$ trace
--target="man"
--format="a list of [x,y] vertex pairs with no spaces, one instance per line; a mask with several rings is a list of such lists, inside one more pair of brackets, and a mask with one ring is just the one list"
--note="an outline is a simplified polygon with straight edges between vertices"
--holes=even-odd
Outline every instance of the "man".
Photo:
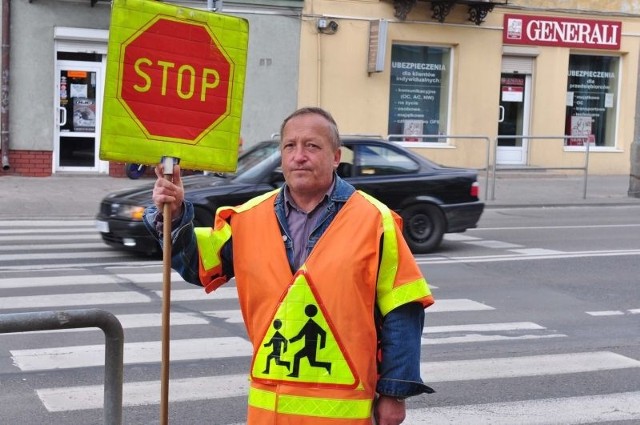
[[[319,108],[301,108],[282,122],[280,147],[285,184],[282,188],[257,197],[238,207],[223,207],[218,210],[213,227],[192,229],[193,206],[185,200],[178,166],[174,167],[173,182],[163,178],[160,166],[156,168],[157,179],[153,193],[154,206],[146,211],[144,219],[149,230],[161,241],[162,218],[160,213],[163,203],[169,203],[172,212],[173,266],[186,281],[201,285],[210,292],[235,276],[243,318],[254,348],[248,406],[248,424],[327,425],[370,425],[372,412],[379,425],[399,425],[406,415],[404,398],[433,390],[423,384],[420,375],[420,350],[425,308],[433,302],[429,289],[402,236],[399,217],[380,202],[354,188],[335,174],[341,155],[337,125],[329,113]],[[274,352],[269,343],[274,338],[287,338],[287,351],[277,352],[280,362],[269,367]]]

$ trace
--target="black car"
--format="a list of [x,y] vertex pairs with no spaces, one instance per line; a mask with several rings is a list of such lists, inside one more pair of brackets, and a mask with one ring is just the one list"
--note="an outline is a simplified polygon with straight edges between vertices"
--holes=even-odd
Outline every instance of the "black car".
[[[477,225],[485,205],[478,198],[479,187],[476,170],[440,166],[394,143],[379,139],[361,138],[344,138],[341,159],[337,172],[355,187],[375,197],[400,214],[404,222],[403,233],[413,253],[425,253],[435,250],[440,244],[445,233],[462,232]],[[194,204],[196,226],[211,226],[216,208],[227,205],[238,205],[255,196],[281,186],[284,180],[280,164],[279,142],[274,140],[259,143],[239,156],[237,172],[230,174],[204,174],[183,177],[186,198]],[[141,220],[143,209],[152,203],[153,182],[145,186],[113,193],[102,199],[96,223],[104,241],[113,246],[150,254],[158,253],[160,247],[146,230]]]

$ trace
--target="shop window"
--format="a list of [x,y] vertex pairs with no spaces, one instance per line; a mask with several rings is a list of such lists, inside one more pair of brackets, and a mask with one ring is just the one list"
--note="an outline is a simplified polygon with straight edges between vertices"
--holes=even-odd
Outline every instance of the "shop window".
[[566,103],[565,136],[585,136],[589,138],[569,138],[565,140],[568,146],[583,146],[588,140],[589,146],[608,147],[615,147],[615,138],[619,73],[619,57],[571,54],[569,60]]
[[401,135],[391,139],[395,140],[417,142],[447,142],[446,138],[430,137],[424,135],[438,136],[447,133],[448,123],[451,57],[451,49],[443,47],[404,45],[392,45],[388,135]]

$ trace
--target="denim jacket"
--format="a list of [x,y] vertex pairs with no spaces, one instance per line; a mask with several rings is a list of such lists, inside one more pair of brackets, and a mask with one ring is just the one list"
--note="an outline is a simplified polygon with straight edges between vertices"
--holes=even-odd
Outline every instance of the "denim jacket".
[[[379,366],[379,378],[376,390],[379,394],[399,398],[403,398],[424,393],[433,393],[432,389],[424,384],[420,376],[420,358],[421,340],[425,317],[424,310],[419,303],[409,303],[392,310],[383,319],[378,311],[375,316],[381,324],[380,334],[382,353],[382,360]],[[193,229],[194,210],[191,202],[185,201],[183,205],[183,214],[172,222],[172,267],[186,281],[200,286],[197,244]],[[316,228],[312,231],[307,247],[307,255],[311,252],[317,242],[339,211],[356,189],[336,175],[336,183],[325,210],[319,219]],[[283,189],[276,196],[274,207],[283,238],[289,263],[292,266],[294,256],[292,239],[289,234],[285,212]],[[162,246],[162,217],[157,208],[153,206],[146,209],[143,219],[146,227],[156,238]],[[221,253],[223,274],[230,280],[234,275],[233,266],[233,239],[224,245]]]

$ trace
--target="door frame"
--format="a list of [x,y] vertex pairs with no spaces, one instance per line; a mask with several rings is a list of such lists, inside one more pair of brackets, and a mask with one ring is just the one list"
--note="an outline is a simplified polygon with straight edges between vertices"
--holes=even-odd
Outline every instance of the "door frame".
[[[98,172],[102,171],[99,156],[102,111],[103,85],[105,68],[104,63],[100,62],[68,61],[66,60],[56,60],[55,88],[54,105],[55,116],[54,135],[53,172]],[[96,93],[95,97],[96,115],[96,120],[95,127],[93,132],[61,132],[60,129],[61,116],[60,111],[60,79],[62,70],[66,71],[69,70],[95,72],[96,78]],[[83,137],[94,138],[94,164],[90,167],[61,166],[59,161],[60,151],[61,137]],[[68,120],[73,118],[67,115]]]
[[[496,146],[496,165],[526,165],[528,162],[528,153],[529,141],[526,137],[522,137],[520,146]],[[530,127],[531,100],[532,74],[523,74],[525,78],[523,105],[522,129],[521,133],[515,136],[528,136]]]
[[[52,173],[61,172],[96,172],[103,174],[109,174],[109,162],[100,160],[99,154],[101,135],[103,96],[106,77],[106,56],[109,31],[105,30],[85,28],[56,26],[54,30],[54,81],[53,88],[54,92],[53,101],[53,136]],[[96,125],[93,133],[82,133],[83,137],[94,137],[95,158],[93,167],[63,167],[59,166],[60,142],[60,115],[59,111],[60,101],[60,70],[65,66],[71,66],[75,69],[96,72]],[[81,61],[61,60],[57,59],[59,52],[101,54],[101,61]]]

